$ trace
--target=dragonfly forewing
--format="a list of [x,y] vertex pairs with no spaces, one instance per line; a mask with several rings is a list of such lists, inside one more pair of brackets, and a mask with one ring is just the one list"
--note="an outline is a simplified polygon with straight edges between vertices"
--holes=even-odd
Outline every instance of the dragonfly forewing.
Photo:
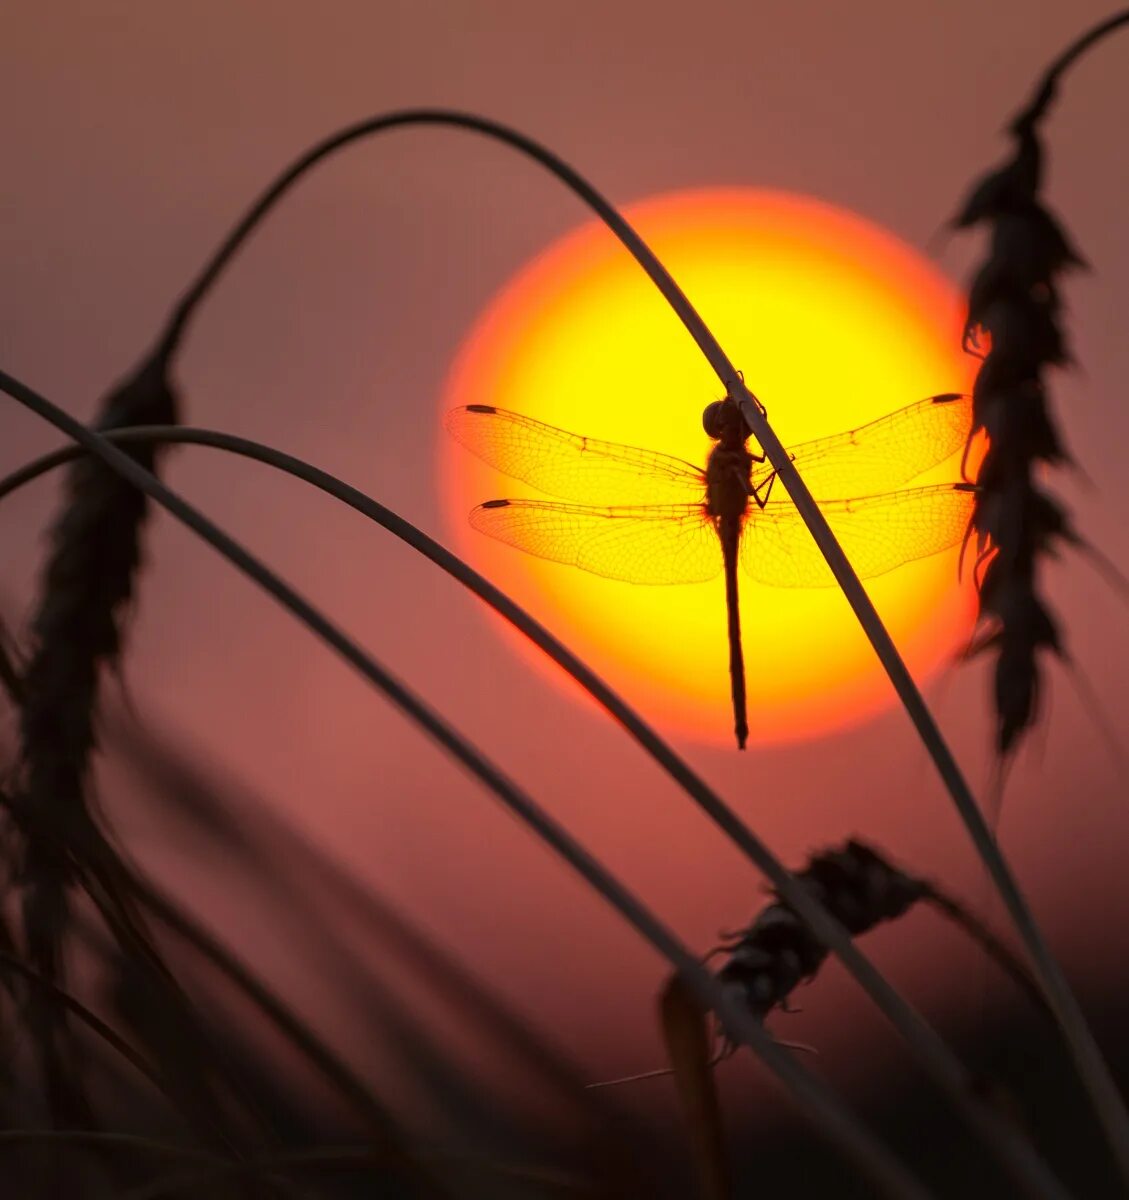
[[702,504],[598,507],[520,500],[499,500],[480,505],[470,515],[471,526],[528,554],[577,567],[608,578],[639,584],[686,584],[709,581],[721,574],[723,563],[720,540]]
[[[966,484],[943,484],[845,500],[818,501],[819,506],[855,571],[862,579],[881,575],[913,560],[929,557],[962,542],[970,525],[976,488]],[[759,582],[776,587],[814,588],[834,585],[835,579],[797,510],[787,501],[769,503],[764,510],[751,510],[745,523],[741,541],[741,562],[746,573]]]
[[486,405],[470,405],[451,410],[445,417],[446,428],[460,443],[491,466],[547,494],[579,502],[595,501],[611,505],[641,505],[700,501],[704,495],[705,481],[702,469],[671,456],[631,446],[580,436],[516,413]]
[[[927,398],[856,429],[787,447],[802,478],[815,498],[869,495],[893,489],[912,480],[965,448],[972,421],[971,396],[952,393]],[[767,463],[754,466],[754,482],[760,489],[773,468]]]

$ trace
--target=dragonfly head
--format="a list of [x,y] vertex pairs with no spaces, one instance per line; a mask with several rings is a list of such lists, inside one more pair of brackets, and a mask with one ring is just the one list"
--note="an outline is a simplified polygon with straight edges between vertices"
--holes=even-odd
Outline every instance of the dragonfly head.
[[702,419],[703,427],[708,436],[734,448],[742,446],[749,436],[749,430],[735,403],[730,398],[710,403],[704,410]]

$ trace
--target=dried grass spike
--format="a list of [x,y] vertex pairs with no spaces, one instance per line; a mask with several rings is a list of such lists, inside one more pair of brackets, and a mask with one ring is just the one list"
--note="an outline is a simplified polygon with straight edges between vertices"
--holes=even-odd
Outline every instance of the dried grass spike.
[[1121,10],[1094,26],[1059,54],[1037,82],[1030,101],[1007,127],[1015,145],[1011,158],[975,183],[951,224],[954,228],[986,223],[991,233],[989,254],[971,283],[964,340],[966,349],[981,329],[991,336],[975,385],[973,433],[986,432],[990,441],[977,481],[979,488],[973,520],[979,547],[990,546],[995,556],[988,562],[980,587],[980,632],[974,640],[975,651],[992,650],[997,656],[994,685],[997,751],[1008,756],[1037,719],[1042,686],[1041,657],[1047,652],[1064,658],[1062,637],[1038,590],[1038,566],[1064,543],[1082,544],[1060,505],[1035,486],[1037,463],[1070,463],[1047,403],[1046,382],[1049,369],[1071,363],[1058,287],[1063,274],[1088,266],[1057,217],[1045,206],[1041,192],[1045,155],[1040,135],[1042,123],[1058,93],[1063,74],[1093,45],[1129,21],[1129,10]]
[[[51,547],[31,625],[31,648],[21,691],[19,766],[14,811],[24,846],[20,871],[24,935],[29,962],[52,984],[62,979],[65,940],[69,924],[69,891],[85,866],[102,876],[103,893],[113,898],[117,882],[107,877],[106,864],[118,861],[92,818],[84,793],[90,758],[96,743],[96,707],[101,669],[116,665],[121,650],[126,612],[134,595],[136,574],[141,561],[141,531],[149,506],[142,493],[92,457],[82,457],[68,471],[63,509],[51,532]],[[99,424],[103,428],[142,423],[174,423],[178,406],[167,376],[163,359],[151,359],[105,400]],[[57,1116],[73,1108],[74,1093],[58,1051],[62,1017],[34,1006],[33,1036],[39,1048]],[[141,444],[129,452],[151,470],[158,451]]]
[[1042,172],[1042,149],[1032,130],[1026,126],[1022,131],[1015,131],[1019,143],[1013,156],[1002,166],[988,173],[975,183],[951,224],[953,228],[966,228],[985,220],[989,220],[1002,213],[1022,206],[1032,200],[1040,185]]
[[[763,910],[743,934],[718,976],[721,983],[739,986],[749,1008],[761,1020],[774,1008],[783,1006],[797,985],[815,974],[826,958],[827,952],[798,915],[779,897]],[[842,848],[817,854],[797,876],[854,937],[904,913],[924,894],[924,884],[898,871],[865,844],[851,840]]]
[[[839,848],[825,850],[813,856],[797,876],[854,937],[860,936],[882,923],[899,918],[920,902],[928,902],[975,940],[1021,988],[1042,1012],[1048,1012],[1043,996],[1024,965],[986,926],[935,885],[896,868],[873,848],[853,838]],[[798,983],[815,975],[827,955],[790,907],[778,898],[766,907],[742,933],[733,935],[732,944],[724,948],[729,960],[716,974],[722,985],[738,989],[746,1005],[761,1021],[775,1008],[788,1012],[788,995]]]

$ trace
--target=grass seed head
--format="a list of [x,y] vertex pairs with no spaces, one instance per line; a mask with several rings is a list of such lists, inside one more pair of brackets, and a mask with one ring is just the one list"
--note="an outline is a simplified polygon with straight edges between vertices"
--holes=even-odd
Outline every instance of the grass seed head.
[[[149,507],[143,494],[93,458],[82,457],[69,470],[61,512],[51,531],[49,552],[30,629],[29,655],[20,690],[20,748],[14,812],[24,847],[19,872],[26,953],[31,964],[52,984],[62,978],[64,946],[69,924],[69,893],[84,864],[105,864],[114,855],[91,814],[85,795],[90,759],[96,743],[96,710],[101,672],[119,663],[128,612],[142,560],[141,535]],[[149,360],[104,401],[98,427],[176,422],[177,403],[162,359]],[[50,1091],[66,1092],[65,1067],[58,1052],[61,1015],[41,1008],[33,1034],[41,1051]],[[140,444],[128,451],[151,470],[158,451]]]
[[1060,505],[1034,485],[1036,464],[1061,464],[1070,461],[1047,403],[1046,382],[1049,369],[1071,364],[1058,285],[1065,274],[1088,266],[1067,232],[1042,201],[1045,156],[1040,129],[1060,90],[1062,78],[1078,59],[1114,31],[1129,25],[1129,10],[1122,9],[1080,35],[1052,62],[1007,130],[1014,143],[1010,158],[975,182],[951,223],[956,228],[985,225],[990,233],[988,255],[970,284],[965,347],[989,346],[974,386],[973,434],[985,432],[990,443],[980,470],[973,524],[980,551],[995,554],[981,575],[979,627],[972,651],[995,653],[996,750],[1003,757],[1012,752],[1037,718],[1043,654],[1065,657],[1061,633],[1037,590],[1040,564],[1065,544],[1083,545]]
[[984,222],[990,229],[989,252],[969,288],[966,339],[988,347],[973,390],[973,431],[987,434],[988,446],[977,477],[978,491],[973,520],[978,545],[992,554],[980,576],[979,633],[972,652],[995,654],[995,746],[1001,755],[1009,754],[1038,717],[1043,653],[1063,654],[1061,635],[1037,588],[1040,566],[1064,542],[1077,541],[1062,506],[1034,483],[1037,464],[1060,464],[1069,459],[1047,401],[1047,371],[1072,361],[1063,325],[1059,283],[1062,275],[1085,264],[1061,225],[1040,200],[1043,154],[1034,121],[1026,120],[1015,125],[1016,149],[1011,160],[976,185],[954,223],[960,227]]
[[[775,1007],[784,1007],[791,992],[803,981],[814,976],[827,957],[827,949],[785,901],[778,897],[740,934],[717,978],[723,985],[738,987],[749,1010],[762,1019]],[[797,876],[821,904],[855,937],[904,913],[924,894],[924,884],[894,868],[872,849],[853,839],[840,848],[816,854]]]

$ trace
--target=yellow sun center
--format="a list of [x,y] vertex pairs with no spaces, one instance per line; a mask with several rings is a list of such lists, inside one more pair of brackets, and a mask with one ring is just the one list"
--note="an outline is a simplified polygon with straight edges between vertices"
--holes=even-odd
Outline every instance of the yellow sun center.
[[[853,214],[804,197],[762,190],[732,189],[679,193],[632,205],[626,212],[705,319],[768,412],[769,420],[786,445],[852,429],[935,393],[968,391],[976,365],[960,353],[961,298],[956,289],[913,249]],[[704,464],[710,445],[701,425],[702,409],[721,394],[720,385],[681,324],[637,265],[602,225],[590,223],[556,243],[520,272],[491,303],[461,348],[445,390],[444,405],[493,404],[582,435],[635,445]],[[444,436],[440,455],[455,549],[566,641],[664,730],[732,745],[724,583],[648,587],[617,582],[519,552],[471,530],[466,515],[475,504],[498,497],[549,499],[490,468]],[[889,704],[893,694],[842,597],[836,589],[777,589],[743,578],[741,600],[752,743],[809,737],[863,720]],[[957,548],[866,581],[868,590],[917,677],[925,677],[951,655],[969,630],[974,603],[969,584],[957,585]],[[959,460],[952,459],[906,486],[959,479]],[[608,503],[594,492],[590,504]]]

